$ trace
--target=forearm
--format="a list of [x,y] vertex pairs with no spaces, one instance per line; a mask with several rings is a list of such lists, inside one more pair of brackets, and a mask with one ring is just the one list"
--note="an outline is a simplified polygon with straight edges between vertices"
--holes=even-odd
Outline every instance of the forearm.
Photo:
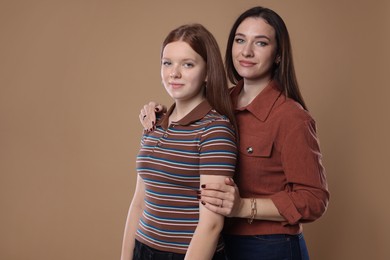
[[[215,252],[218,242],[224,223],[224,216],[215,213],[211,211],[206,208],[204,203],[199,203],[199,221],[192,238],[188,249],[186,255],[185,260],[196,260],[200,259],[205,260],[211,260]],[[221,183],[224,181],[225,176],[215,176],[209,175],[207,176],[201,175],[200,180],[201,184],[209,181],[213,181]]]
[[144,184],[141,178],[137,177],[137,183],[133,198],[129,208],[128,214],[125,226],[124,234],[123,238],[121,256],[121,260],[133,260],[133,253],[134,249],[136,232],[138,227],[138,224],[142,214],[144,207],[143,200],[144,202]]
[[215,252],[223,225],[223,218],[222,220],[205,223],[199,222],[194,234],[187,252],[184,260],[202,259],[207,260],[212,258]]
[[122,245],[121,260],[132,260],[133,256],[134,249],[135,243],[135,236],[138,225],[139,220],[142,212],[142,209],[131,206],[129,210],[129,212],[126,223],[123,240]]

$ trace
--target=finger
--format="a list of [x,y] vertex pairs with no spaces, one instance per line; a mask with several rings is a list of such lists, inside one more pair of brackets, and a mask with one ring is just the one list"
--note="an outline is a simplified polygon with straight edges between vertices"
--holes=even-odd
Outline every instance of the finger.
[[146,128],[148,127],[145,120],[145,115],[143,111],[143,109],[141,109],[141,111],[139,115],[139,118],[140,122],[144,129],[148,129]]
[[142,125],[145,130],[150,130],[153,126],[151,122],[146,115],[144,115],[140,114],[139,117],[139,119]]
[[155,107],[158,105],[157,102],[153,101],[151,101],[147,104],[150,106]]
[[[219,199],[226,199],[226,193],[221,191],[213,190],[202,190],[201,194],[200,195],[204,197]],[[208,202],[213,203],[210,199]]]
[[219,207],[224,204],[223,199],[214,197],[210,197],[202,195],[201,196],[201,201],[203,201],[209,204],[215,205],[215,206]]
[[154,109],[155,107],[156,106],[152,104],[155,102],[149,102],[149,104],[144,105],[143,109],[141,111],[142,118],[139,119],[142,120],[142,124],[144,128],[145,129],[150,131],[151,130],[152,130],[156,121],[156,117]]
[[208,209],[213,212],[224,216],[228,216],[229,213],[228,210],[222,207],[222,208],[218,206],[215,206],[215,205],[204,202],[202,204]]
[[231,190],[232,186],[221,183],[208,183],[206,184],[201,186],[202,190],[219,190],[217,191],[226,192]]

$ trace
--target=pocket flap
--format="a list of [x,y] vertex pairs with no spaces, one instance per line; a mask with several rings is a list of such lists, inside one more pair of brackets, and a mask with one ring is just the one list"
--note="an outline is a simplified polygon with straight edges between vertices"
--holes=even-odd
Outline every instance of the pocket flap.
[[270,138],[264,135],[259,134],[257,135],[247,135],[243,134],[241,135],[240,136],[240,145],[239,149],[241,154],[245,154],[246,156],[261,157],[270,157],[272,153],[273,144],[273,140]]

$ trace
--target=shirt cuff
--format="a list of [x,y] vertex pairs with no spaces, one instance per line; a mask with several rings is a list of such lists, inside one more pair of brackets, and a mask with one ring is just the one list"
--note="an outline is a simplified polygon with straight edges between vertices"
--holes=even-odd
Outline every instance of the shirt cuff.
[[283,225],[293,225],[297,224],[302,217],[303,216],[299,213],[287,192],[283,191],[275,194],[270,197],[273,202],[281,215],[285,218],[287,222],[284,222]]

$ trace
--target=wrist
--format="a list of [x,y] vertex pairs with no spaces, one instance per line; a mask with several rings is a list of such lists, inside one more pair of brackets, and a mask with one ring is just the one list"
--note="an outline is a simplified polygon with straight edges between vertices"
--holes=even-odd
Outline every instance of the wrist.
[[256,218],[257,214],[257,202],[256,198],[252,198],[250,199],[251,207],[250,216],[248,219],[247,218],[248,224],[252,224],[253,220]]
[[248,218],[250,217],[251,207],[250,199],[248,198],[241,198],[240,205],[240,207],[238,213],[236,217],[243,218]]

